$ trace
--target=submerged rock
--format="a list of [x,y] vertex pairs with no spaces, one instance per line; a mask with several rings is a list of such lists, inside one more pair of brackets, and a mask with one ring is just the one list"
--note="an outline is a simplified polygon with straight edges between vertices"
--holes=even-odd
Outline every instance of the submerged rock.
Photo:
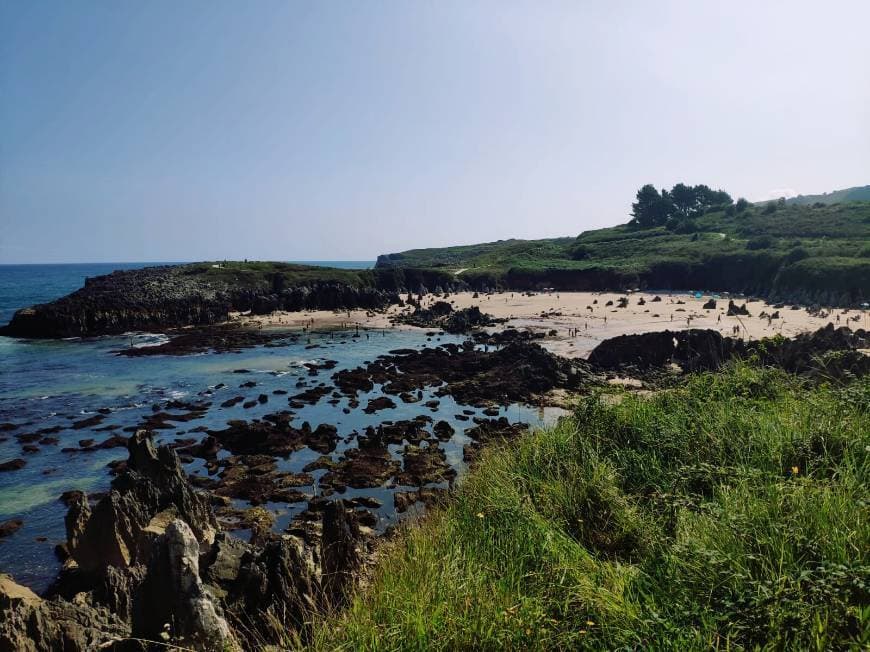
[[16,519],[11,519],[0,522],[0,539],[11,535],[18,531],[23,526],[24,522],[21,518],[14,518]]

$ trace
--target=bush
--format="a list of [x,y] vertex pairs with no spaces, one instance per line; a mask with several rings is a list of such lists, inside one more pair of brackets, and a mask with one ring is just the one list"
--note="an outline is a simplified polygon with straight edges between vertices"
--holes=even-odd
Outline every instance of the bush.
[[592,249],[586,245],[577,243],[571,246],[569,250],[569,255],[572,260],[584,260],[590,258],[592,255]]
[[750,250],[755,250],[768,249],[772,247],[775,241],[769,236],[758,236],[747,241],[746,248]]
[[804,248],[800,247],[795,247],[789,251],[784,260],[784,264],[790,264],[809,257],[809,253]]

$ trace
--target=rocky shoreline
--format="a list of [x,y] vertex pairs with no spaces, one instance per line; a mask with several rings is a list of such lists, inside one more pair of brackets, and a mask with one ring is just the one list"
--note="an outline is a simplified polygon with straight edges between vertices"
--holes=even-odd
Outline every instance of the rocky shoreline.
[[[112,465],[113,480],[108,494],[66,493],[66,541],[56,552],[66,561],[47,595],[38,596],[7,576],[0,576],[0,649],[143,649],[142,640],[206,649],[241,649],[247,641],[274,641],[280,628],[304,642],[312,614],[341,606],[364,571],[377,540],[373,512],[382,502],[373,496],[341,497],[349,490],[391,488],[394,511],[400,514],[418,503],[429,507],[445,499],[457,476],[440,444],[453,438],[454,427],[423,414],[405,421],[385,421],[352,436],[357,445],[334,456],[340,438],[334,425],[292,425],[294,407],[340,397],[371,414],[397,403],[420,403],[423,387],[484,412],[464,411],[463,420],[471,419],[462,452],[466,463],[473,463],[483,446],[519,435],[527,426],[498,416],[497,406],[506,402],[540,403],[554,390],[579,392],[628,375],[655,389],[663,378],[682,372],[715,369],[731,359],[753,357],[813,380],[870,374],[870,332],[830,326],[805,336],[746,343],[703,329],[622,336],[601,342],[587,361],[565,360],[542,349],[530,333],[512,329],[490,334],[478,330],[468,343],[393,350],[361,366],[331,373],[332,385],[299,383],[299,392],[287,397],[289,407],[253,421],[232,420],[222,429],[195,428],[204,436],[180,438],[170,445],[155,446],[151,431],[201,417],[211,402],[169,404],[154,412],[129,438],[115,433],[97,446],[127,446],[128,458]],[[306,504],[282,533],[273,530],[270,512],[257,506],[270,502]],[[297,474],[280,470],[275,461],[305,447],[321,455]],[[186,475],[182,463],[202,459],[209,475]],[[100,427],[102,413],[72,425],[85,431]],[[358,396],[380,385],[382,394],[361,405]],[[228,533],[235,529],[249,532],[248,543]],[[310,368],[313,375],[331,369],[328,362]],[[80,451],[94,450],[94,439],[84,439]],[[437,409],[438,397],[420,405],[421,409]],[[21,523],[4,523],[1,527],[12,535]],[[314,471],[324,471],[310,493]],[[236,500],[245,501],[252,508],[238,509]]]

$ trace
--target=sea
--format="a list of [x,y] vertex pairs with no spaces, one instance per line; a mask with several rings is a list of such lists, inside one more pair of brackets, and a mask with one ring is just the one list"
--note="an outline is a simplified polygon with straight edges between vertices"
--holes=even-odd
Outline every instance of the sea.
[[[365,338],[341,337],[341,333],[312,333],[313,350],[306,337],[285,346],[259,346],[236,352],[173,356],[120,357],[116,352],[128,346],[145,346],[165,341],[163,334],[139,333],[85,339],[35,340],[0,337],[0,424],[14,424],[0,432],[0,463],[20,458],[26,462],[22,469],[0,472],[0,522],[20,518],[24,524],[10,536],[0,537],[0,573],[10,573],[17,581],[43,593],[61,568],[54,548],[65,541],[63,492],[75,489],[91,492],[107,491],[111,480],[108,464],[127,457],[123,447],[70,453],[85,439],[98,443],[139,423],[169,401],[212,401],[204,417],[154,433],[158,443],[170,443],[180,438],[200,438],[205,435],[189,431],[199,426],[218,430],[234,419],[250,420],[286,408],[286,397],[271,394],[275,389],[296,393],[296,381],[309,378],[305,363],[337,360],[335,370],[320,373],[324,382],[336,371],[357,367],[393,349],[431,346],[461,340],[454,336],[429,337],[422,331],[386,330]],[[360,409],[343,412],[349,401],[344,397],[334,406],[326,398],[296,411],[293,424],[334,424],[342,440],[332,458],[356,444],[351,434],[387,420],[411,419],[421,414],[448,421],[457,432],[451,440],[442,443],[449,463],[461,474],[464,470],[462,446],[469,441],[463,430],[474,423],[454,418],[468,407],[443,396],[434,412],[421,405],[435,395],[425,389],[423,401],[367,414]],[[57,298],[81,287],[87,278],[120,270],[167,263],[95,263],[54,265],[0,265],[0,323],[6,324],[17,309]],[[515,404],[499,408],[502,416],[536,425],[555,420],[559,411]],[[388,488],[349,490],[342,497],[373,496],[381,499],[377,529],[384,529],[398,519]],[[276,514],[275,530],[283,530],[306,505],[302,503],[269,503],[265,506]],[[278,461],[280,470],[297,472],[321,454],[306,448]],[[268,403],[245,409],[241,403],[229,408],[221,407],[223,400],[240,395],[253,399],[262,394],[270,396]],[[304,261],[308,263],[347,268],[371,268],[372,261]],[[73,423],[100,414],[105,416],[99,426],[75,429]],[[185,466],[189,474],[207,473],[200,459]],[[371,393],[359,395],[361,406],[382,393],[377,385]],[[313,473],[315,486],[300,489],[315,494],[322,470]],[[46,429],[52,434],[35,439],[26,435]],[[257,386],[242,390],[239,383],[254,380]],[[236,507],[246,507],[245,501],[235,501]],[[397,458],[400,447],[390,449]],[[233,373],[241,368],[250,373]]]

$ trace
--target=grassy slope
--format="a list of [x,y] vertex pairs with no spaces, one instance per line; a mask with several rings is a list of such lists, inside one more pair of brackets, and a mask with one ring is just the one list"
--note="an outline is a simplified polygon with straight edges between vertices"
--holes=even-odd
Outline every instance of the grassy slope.
[[[506,281],[540,276],[542,284],[559,273],[605,273],[630,283],[637,279],[652,283],[683,279],[695,287],[723,290],[743,289],[767,293],[778,287],[787,294],[802,286],[795,278],[808,263],[789,270],[796,262],[788,257],[797,249],[821,268],[848,268],[846,286],[830,284],[831,291],[846,290],[854,296],[870,294],[870,202],[856,202],[819,207],[788,205],[768,214],[759,205],[732,217],[718,210],[696,220],[700,233],[676,234],[661,228],[639,230],[623,226],[585,232],[576,238],[524,241],[511,240],[470,246],[415,250],[392,255],[389,264],[404,267],[441,267],[452,270],[467,269],[461,276],[471,281],[482,278]],[[771,238],[767,247],[753,248],[762,235]],[[726,268],[739,269],[738,276],[731,277],[722,270]],[[576,256],[577,247],[586,255]]]
[[358,650],[547,649],[816,649],[870,645],[870,538],[868,481],[870,438],[870,381],[844,389],[805,389],[783,373],[740,364],[721,374],[695,376],[686,386],[648,399],[626,396],[620,405],[606,406],[593,397],[581,403],[572,419],[489,452],[464,482],[454,502],[407,531],[387,549],[370,584],[343,615],[316,625],[313,648]]
[[375,288],[383,290],[394,290],[405,287],[414,288],[422,284],[433,287],[455,281],[453,273],[443,270],[393,268],[381,269],[350,269],[310,266],[279,262],[239,261],[198,262],[180,267],[180,273],[218,285],[223,285],[235,288],[267,289],[274,286],[276,276],[281,276],[281,286],[288,288],[322,282],[342,283],[357,288]]
[[[193,276],[198,276],[210,281],[227,284],[236,287],[255,287],[271,285],[271,278],[276,274],[283,276],[288,287],[319,281],[330,281],[343,282],[357,287],[371,284],[369,270],[354,270],[300,265],[289,263],[249,261],[224,261],[215,263],[207,262],[190,264],[183,267],[183,273]],[[213,267],[219,263],[219,268]]]
[[818,195],[798,195],[787,200],[787,204],[812,204],[818,202],[829,204],[847,201],[870,201],[870,185],[849,188]]

